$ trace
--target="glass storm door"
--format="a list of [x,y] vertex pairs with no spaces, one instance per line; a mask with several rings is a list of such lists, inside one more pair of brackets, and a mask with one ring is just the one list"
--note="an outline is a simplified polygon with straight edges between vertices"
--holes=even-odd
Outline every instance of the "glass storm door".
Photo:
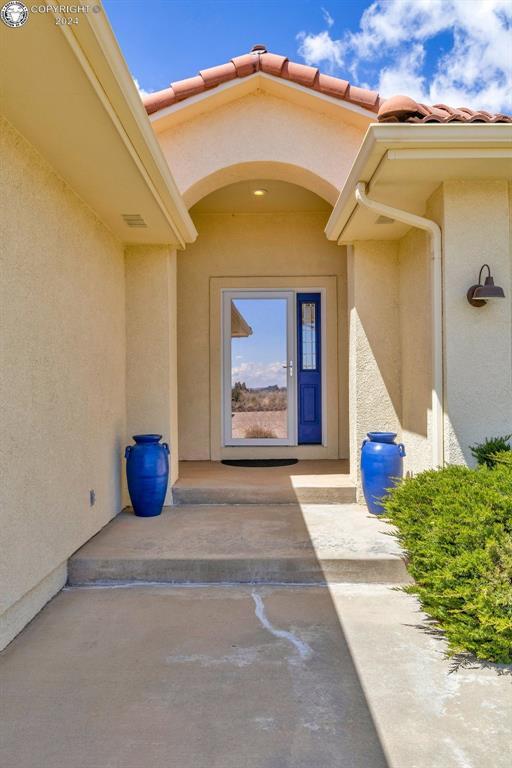
[[223,339],[224,445],[297,445],[295,292],[291,291],[225,291],[223,295]]

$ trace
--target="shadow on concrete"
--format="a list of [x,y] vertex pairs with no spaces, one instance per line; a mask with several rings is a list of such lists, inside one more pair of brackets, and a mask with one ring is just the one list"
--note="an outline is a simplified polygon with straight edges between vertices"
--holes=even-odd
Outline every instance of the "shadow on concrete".
[[[449,656],[445,651],[445,658],[447,659],[450,675],[462,670],[473,669],[484,669],[493,671],[499,676],[512,676],[512,665],[491,662],[486,660],[479,659],[473,654],[469,652],[462,652]],[[414,624],[407,625],[428,635],[446,646],[447,642],[445,633],[438,621],[430,617],[426,616],[422,622]]]
[[[306,510],[296,503],[268,507],[249,505],[229,507],[185,505],[167,509],[160,518],[142,519],[123,512],[79,551],[84,588],[70,588],[57,596],[3,654],[4,741],[8,763],[15,754],[17,768],[32,766],[98,768],[147,765],[186,768],[389,768],[363,686],[305,518]],[[332,505],[331,514],[343,515],[343,508]],[[187,586],[170,585],[168,581],[189,581]],[[280,573],[285,575],[286,586],[279,582]]]

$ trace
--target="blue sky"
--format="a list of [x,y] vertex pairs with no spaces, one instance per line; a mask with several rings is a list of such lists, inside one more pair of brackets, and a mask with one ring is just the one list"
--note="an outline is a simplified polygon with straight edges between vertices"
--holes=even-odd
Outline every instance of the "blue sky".
[[270,50],[312,65],[361,85],[378,89],[385,97],[402,92],[428,103],[444,102],[456,106],[464,105],[498,111],[512,112],[512,4],[510,0],[375,0],[339,0],[335,2],[307,0],[177,0],[138,2],[134,0],[104,0],[104,5],[132,73],[143,92],[165,88],[170,82],[196,74],[197,70],[228,61],[231,57],[248,51],[254,43],[263,43]]
[[239,381],[245,382],[248,387],[264,387],[270,385],[285,386],[286,376],[282,365],[286,363],[286,326],[287,302],[283,299],[236,299],[235,305],[252,329],[254,334],[246,338],[232,339],[232,383]]
[[[145,15],[141,24],[141,3],[130,0],[107,0],[104,5],[133,73],[143,88],[153,90],[166,87],[169,82],[196,74],[198,70],[227,61],[233,56],[248,52],[255,43],[263,43],[271,50],[295,60],[299,60],[297,34],[303,30],[321,31],[324,27],[321,3],[304,0],[277,2],[270,0],[249,1],[241,0],[172,0],[151,3],[152,15]],[[367,2],[354,0],[343,4],[343,19],[355,29]],[[333,8],[342,6],[339,2],[331,4]]]

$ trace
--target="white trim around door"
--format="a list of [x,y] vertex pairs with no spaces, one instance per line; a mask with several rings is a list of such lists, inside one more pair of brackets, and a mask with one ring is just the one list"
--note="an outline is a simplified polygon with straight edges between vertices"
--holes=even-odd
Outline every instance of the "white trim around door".
[[[212,461],[240,458],[250,459],[261,458],[293,458],[318,460],[339,458],[339,437],[347,427],[345,422],[340,426],[340,401],[343,412],[348,398],[348,381],[340,375],[344,370],[345,341],[344,326],[345,309],[344,294],[338,292],[336,275],[240,276],[210,276],[210,364],[209,371],[210,393],[210,457]],[[322,403],[323,423],[322,445],[269,445],[267,441],[262,445],[250,445],[244,444],[224,445],[224,411],[223,369],[224,359],[222,322],[223,308],[223,294],[225,290],[257,292],[275,291],[280,292],[321,292],[324,310],[322,315],[323,383]],[[338,334],[341,323],[342,335]]]

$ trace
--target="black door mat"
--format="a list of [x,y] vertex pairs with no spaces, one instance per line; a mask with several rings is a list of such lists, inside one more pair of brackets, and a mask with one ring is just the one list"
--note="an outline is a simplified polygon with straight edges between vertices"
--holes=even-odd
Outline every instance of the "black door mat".
[[289,459],[259,459],[237,460],[222,460],[222,464],[230,466],[239,467],[276,467],[289,466],[298,463],[298,459],[294,458]]

